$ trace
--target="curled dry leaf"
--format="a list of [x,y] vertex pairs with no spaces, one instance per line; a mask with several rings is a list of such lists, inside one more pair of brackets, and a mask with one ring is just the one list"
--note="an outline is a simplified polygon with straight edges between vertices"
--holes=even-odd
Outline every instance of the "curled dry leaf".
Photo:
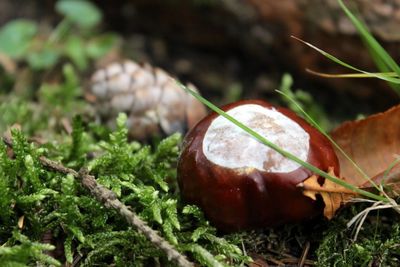
[[[320,183],[319,176],[313,175],[296,186],[303,189],[303,194],[308,197],[314,200],[317,200],[317,195],[321,196],[325,205],[324,210],[324,216],[329,219],[330,219],[334,216],[336,211],[345,203],[356,195],[356,193],[341,186],[327,179],[324,179],[322,184]],[[332,168],[330,168],[328,173],[332,176],[336,176]]]
[[[363,120],[347,122],[343,124],[332,132],[331,135],[334,140],[355,163],[370,177],[379,182],[385,172],[400,152],[400,104],[384,112],[370,116]],[[354,185],[362,187],[366,187],[366,178],[338,151],[336,151],[340,163],[341,175],[348,182]],[[400,173],[399,168],[393,168],[389,175],[394,178],[396,172]]]

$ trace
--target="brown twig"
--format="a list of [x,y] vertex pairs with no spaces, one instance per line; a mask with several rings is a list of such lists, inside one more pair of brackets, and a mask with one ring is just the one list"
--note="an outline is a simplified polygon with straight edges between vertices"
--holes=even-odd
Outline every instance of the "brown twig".
[[[95,177],[89,174],[86,169],[82,169],[78,172],[72,169],[66,167],[61,164],[51,160],[43,156],[38,158],[42,165],[52,171],[53,171],[65,174],[69,174],[80,180],[82,185],[88,189],[93,196],[94,196],[108,208],[112,208],[116,210],[133,226],[142,234],[147,237],[149,241],[166,253],[168,259],[176,262],[179,267],[191,267],[195,265],[186,259],[187,258],[176,250],[170,243],[163,238],[154,230],[147,225],[146,222],[141,219],[117,198],[114,192],[97,183]],[[4,136],[3,142],[12,149],[13,145],[11,138]]]
[[306,262],[308,254],[310,247],[310,243],[311,242],[307,241],[303,249],[302,254],[300,258],[298,263],[298,267],[303,267],[305,264],[305,260]]

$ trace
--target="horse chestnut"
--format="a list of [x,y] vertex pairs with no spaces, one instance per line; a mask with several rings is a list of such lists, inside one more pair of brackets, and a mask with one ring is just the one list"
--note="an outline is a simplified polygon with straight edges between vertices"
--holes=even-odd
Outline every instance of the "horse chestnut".
[[[226,231],[273,226],[285,223],[296,222],[311,218],[322,213],[324,205],[320,199],[314,200],[303,195],[301,189],[295,186],[315,174],[309,170],[261,143],[240,128],[216,113],[212,113],[204,118],[186,135],[178,164],[178,182],[183,199],[190,203],[196,204],[202,208],[208,218],[217,228]],[[227,113],[280,147],[301,159],[325,171],[332,166],[337,176],[339,171],[338,159],[328,139],[304,120],[288,109],[273,106],[263,100],[246,100],[227,105],[222,108]]]

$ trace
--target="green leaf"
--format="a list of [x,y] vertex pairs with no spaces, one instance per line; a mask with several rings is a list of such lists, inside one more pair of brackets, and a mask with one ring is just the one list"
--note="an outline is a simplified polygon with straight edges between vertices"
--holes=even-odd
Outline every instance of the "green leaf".
[[73,226],[68,226],[69,230],[72,232],[73,236],[77,238],[81,243],[84,243],[85,242],[85,238],[84,235],[79,227]]
[[118,36],[116,34],[106,33],[108,34],[99,35],[89,41],[86,46],[86,52],[88,56],[94,59],[96,59],[100,58],[109,52],[112,48],[116,46],[119,40]]
[[1,28],[0,33],[0,52],[4,53],[13,58],[17,59],[25,55],[29,47],[34,36],[37,32],[37,26],[35,22],[23,19],[19,19],[10,22]]
[[[18,266],[30,266],[36,261],[36,265],[45,266],[61,266],[60,262],[49,256],[45,254],[47,250],[48,251],[56,249],[53,245],[34,242],[24,235],[15,230],[12,233],[13,238],[21,244],[10,246],[5,243],[0,246],[0,265],[3,266],[17,267]],[[31,264],[27,264],[30,262]]]
[[204,221],[204,217],[202,212],[198,206],[192,205],[187,205],[182,209],[182,213],[188,215],[193,215],[196,219],[200,221]]
[[219,262],[214,258],[212,254],[205,249],[199,245],[195,244],[190,244],[187,249],[193,253],[196,259],[202,266],[213,267],[223,267],[224,265]]
[[56,6],[56,10],[63,15],[68,19],[75,23],[80,27],[88,29],[94,27],[101,21],[102,15],[100,11],[95,5],[88,1],[80,0],[63,0],[57,2]]
[[59,193],[58,192],[51,189],[42,189],[36,193],[28,195],[23,195],[18,197],[17,199],[17,203],[22,204],[26,204],[33,203],[39,201],[40,201],[51,195],[55,195]]
[[229,256],[229,257],[233,257],[236,255],[243,255],[243,254],[239,247],[233,244],[229,243],[226,239],[218,237],[212,234],[206,233],[204,233],[204,237],[210,241],[216,246],[218,247],[219,252]]
[[158,145],[155,152],[155,160],[160,161],[164,160],[167,158],[172,156],[176,158],[177,154],[178,155],[179,151],[178,147],[181,141],[181,135],[180,133],[176,133],[162,140]]
[[50,49],[45,49],[41,51],[35,52],[30,53],[27,58],[28,63],[32,69],[37,70],[42,70],[50,68],[54,66],[57,62],[60,56],[59,52],[57,50],[48,48]]
[[65,64],[62,69],[65,80],[65,87],[66,87],[71,91],[71,95],[73,96],[77,96],[80,95],[80,88],[79,90],[80,83],[79,76],[77,72],[76,72],[71,64]]
[[160,203],[156,203],[158,202],[151,204],[151,209],[153,216],[153,218],[157,223],[162,224],[163,222],[162,215],[161,217],[161,212]]
[[168,220],[175,229],[180,230],[180,223],[178,219],[177,210],[177,200],[175,199],[169,199],[163,202],[168,219]]
[[147,168],[147,170],[151,176],[153,180],[157,183],[164,192],[168,192],[169,188],[168,184],[167,183],[164,179],[164,177],[161,177],[160,174],[150,168]]
[[201,226],[199,227],[195,230],[193,232],[191,236],[191,238],[193,242],[197,242],[198,240],[199,239],[206,233],[211,229],[208,227]]
[[79,69],[80,70],[85,70],[88,66],[88,59],[85,53],[84,44],[82,38],[76,35],[72,35],[66,40],[65,47],[65,53]]
[[72,237],[70,236],[68,236],[64,242],[64,252],[66,260],[68,263],[72,263],[73,262],[73,258],[72,243]]
[[162,225],[163,232],[165,235],[168,241],[172,243],[173,245],[177,245],[178,243],[177,237],[176,237],[174,233],[173,228],[169,221],[165,221]]

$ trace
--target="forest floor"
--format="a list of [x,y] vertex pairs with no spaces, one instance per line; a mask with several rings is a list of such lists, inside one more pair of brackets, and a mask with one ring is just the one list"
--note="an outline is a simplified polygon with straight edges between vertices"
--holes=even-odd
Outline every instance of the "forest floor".
[[[90,4],[77,18],[74,6],[64,6],[58,1],[49,20],[12,20],[0,29],[0,132],[13,137],[13,148],[0,145],[0,266],[19,266],[40,264],[74,266],[172,266],[163,252],[128,224],[119,213],[105,208],[71,175],[64,175],[48,169],[40,161],[41,156],[45,156],[77,171],[86,166],[103,186],[112,190],[123,203],[134,210],[144,221],[190,260],[201,266],[398,266],[400,262],[400,226],[396,212],[392,209],[370,212],[355,239],[356,228],[346,226],[354,216],[368,207],[369,203],[355,203],[345,207],[330,221],[321,217],[298,224],[226,234],[216,230],[196,207],[187,205],[181,201],[177,187],[175,166],[182,140],[180,135],[172,135],[163,141],[159,138],[146,143],[128,139],[123,117],[119,117],[116,130],[100,124],[97,112],[87,100],[91,73],[115,60],[130,59],[160,67],[183,81],[195,84],[203,96],[220,106],[240,99],[260,98],[275,104],[291,107],[290,102],[274,91],[279,89],[292,94],[327,132],[344,121],[381,111],[392,105],[395,100],[391,99],[373,105],[354,94],[347,94],[326,82],[313,77],[280,60],[273,50],[258,53],[259,45],[251,52],[251,43],[242,48],[243,40],[235,42],[235,24],[211,30],[196,21],[184,27],[175,24],[171,13],[156,27],[148,13],[144,13],[127,25],[125,20],[116,19],[120,14],[102,4],[103,11]],[[214,7],[193,4],[194,14],[204,14]],[[222,14],[218,11],[211,14],[211,21]],[[272,52],[267,60],[262,57]],[[198,35],[188,32],[192,28]]]

